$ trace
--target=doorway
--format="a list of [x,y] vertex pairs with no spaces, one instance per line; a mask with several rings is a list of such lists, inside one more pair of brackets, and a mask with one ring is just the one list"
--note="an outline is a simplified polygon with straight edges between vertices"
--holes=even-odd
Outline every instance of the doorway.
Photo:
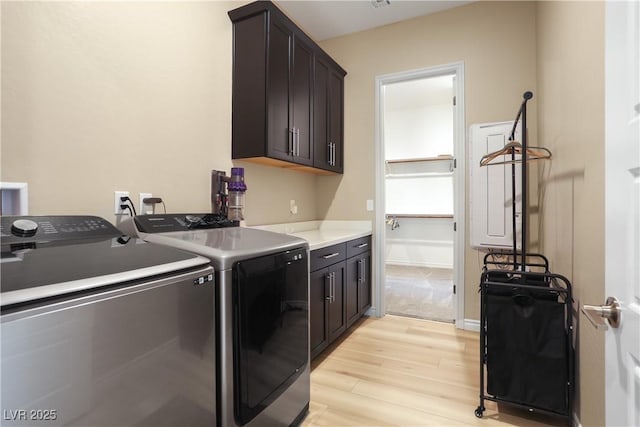
[[378,205],[376,212],[376,248],[377,304],[381,315],[392,314],[455,323],[462,327],[463,319],[463,285],[463,261],[464,235],[454,230],[463,230],[462,214],[464,207],[462,164],[464,146],[463,103],[462,95],[463,63],[377,77],[376,140],[377,167],[376,186]]

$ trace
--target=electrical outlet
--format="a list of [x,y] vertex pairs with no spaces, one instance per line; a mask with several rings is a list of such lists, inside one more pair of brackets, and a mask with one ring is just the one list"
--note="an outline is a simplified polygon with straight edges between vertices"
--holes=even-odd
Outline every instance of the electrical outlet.
[[129,197],[129,192],[127,191],[114,191],[114,214],[117,215],[121,215],[128,214],[128,210],[126,209],[122,209],[120,206],[127,203],[122,202],[121,197]]
[[139,208],[138,213],[142,215],[147,214],[152,214],[153,212],[153,205],[151,204],[145,204],[142,199],[153,197],[152,193],[139,193]]
[[293,200],[290,200],[290,213],[296,215],[298,211],[298,208],[296,204],[295,200],[291,199]]
[[374,201],[372,199],[368,199],[367,201],[366,199],[366,210],[369,211],[373,211],[374,209]]

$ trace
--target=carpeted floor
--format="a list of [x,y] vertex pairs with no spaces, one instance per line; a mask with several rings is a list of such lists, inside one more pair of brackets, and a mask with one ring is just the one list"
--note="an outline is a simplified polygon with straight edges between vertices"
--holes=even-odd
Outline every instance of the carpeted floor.
[[385,267],[386,271],[385,284],[385,293],[386,313],[446,322],[453,322],[454,318],[453,291],[453,271],[449,269],[403,266],[387,264]]

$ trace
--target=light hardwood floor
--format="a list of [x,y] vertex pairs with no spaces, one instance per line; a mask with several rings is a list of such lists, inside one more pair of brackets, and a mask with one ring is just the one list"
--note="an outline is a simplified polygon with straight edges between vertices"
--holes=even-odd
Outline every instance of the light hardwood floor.
[[397,426],[408,427],[431,426],[458,426],[469,425],[490,427],[499,426],[566,426],[566,419],[528,413],[508,405],[485,401],[486,410],[482,419],[475,418],[474,411],[479,403],[479,333],[459,330],[450,324],[387,315],[382,318],[366,318],[312,362],[310,412],[301,426]]

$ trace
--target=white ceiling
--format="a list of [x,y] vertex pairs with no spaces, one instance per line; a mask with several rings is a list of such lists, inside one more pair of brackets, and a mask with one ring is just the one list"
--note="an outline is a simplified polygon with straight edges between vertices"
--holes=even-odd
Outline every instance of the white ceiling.
[[373,7],[371,0],[349,0],[345,1],[335,0],[276,0],[277,5],[298,24],[302,27],[304,31],[316,41],[320,41],[385,25],[437,12],[470,3],[473,1],[456,1],[415,0],[411,1],[403,0],[391,0],[389,5],[377,8]]

